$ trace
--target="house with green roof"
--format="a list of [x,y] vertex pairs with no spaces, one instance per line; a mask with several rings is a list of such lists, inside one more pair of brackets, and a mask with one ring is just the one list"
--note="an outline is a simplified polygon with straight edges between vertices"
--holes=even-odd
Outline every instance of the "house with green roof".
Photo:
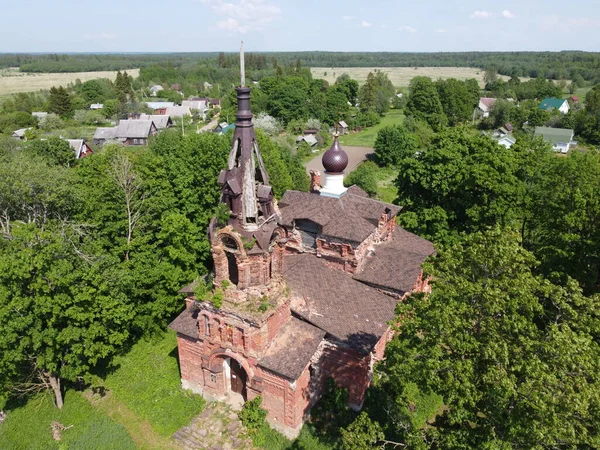
[[544,127],[535,127],[535,136],[541,136],[544,140],[552,145],[554,150],[558,152],[565,153],[569,151],[571,145],[575,145],[575,142],[573,141],[574,133],[573,129],[568,129]]
[[539,104],[538,108],[549,111],[556,109],[563,114],[567,114],[570,108],[567,100],[563,99],[555,98],[546,98]]

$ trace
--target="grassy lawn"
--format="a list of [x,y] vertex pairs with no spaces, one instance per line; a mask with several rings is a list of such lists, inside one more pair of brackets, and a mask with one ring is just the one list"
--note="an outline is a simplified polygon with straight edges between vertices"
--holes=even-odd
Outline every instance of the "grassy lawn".
[[326,443],[323,439],[319,438],[311,425],[305,425],[302,429],[297,439],[293,441],[291,441],[281,434],[268,426],[263,427],[253,439],[253,443],[258,447],[268,450],[333,450],[337,448],[334,443]]
[[177,344],[174,332],[168,332],[156,340],[138,342],[126,355],[116,358],[115,363],[119,368],[105,377],[104,386],[110,390],[117,400],[123,403],[136,415],[149,422],[154,430],[163,436],[169,436],[181,427],[187,425],[192,418],[201,413],[205,404],[204,399],[200,396],[181,389],[180,375],[177,357]]
[[[29,400],[25,405],[7,411],[8,416],[5,422],[0,425],[0,448],[4,450],[43,450],[58,449],[91,450],[101,449],[106,450],[121,450],[136,449],[135,445],[125,428],[108,417],[103,413],[93,408],[88,401],[75,391],[67,391],[65,397],[65,403],[62,411],[54,407],[52,399],[49,395],[40,395]],[[62,432],[62,439],[59,443],[52,438],[51,425],[54,420],[69,428]]]
[[382,119],[378,125],[365,129],[362,131],[357,133],[353,133],[340,137],[340,142],[342,145],[366,147],[373,147],[379,130],[386,126],[396,124],[401,124],[404,119],[404,115],[401,110],[391,109]]
[[397,189],[394,182],[398,175],[398,169],[387,167],[379,168],[376,174],[377,187],[376,199],[386,202],[391,203],[398,197]]

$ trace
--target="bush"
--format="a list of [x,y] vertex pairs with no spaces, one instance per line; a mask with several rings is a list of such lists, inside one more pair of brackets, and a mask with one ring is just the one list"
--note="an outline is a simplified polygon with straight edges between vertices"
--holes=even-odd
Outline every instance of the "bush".
[[368,161],[361,164],[357,169],[352,172],[345,178],[344,183],[347,186],[357,185],[372,197],[376,195],[377,191],[377,181],[376,172],[381,169],[372,161]]
[[356,413],[348,407],[348,401],[349,395],[347,389],[336,386],[335,381],[330,377],[326,383],[326,389],[324,395],[311,412],[312,422],[321,434],[327,435],[331,438],[336,439],[340,437],[340,429],[348,426],[356,418]]
[[246,428],[251,436],[256,436],[262,428],[266,426],[266,421],[267,411],[261,407],[262,399],[260,395],[251,400],[246,402],[238,415],[242,423]]
[[370,110],[366,112],[359,112],[356,116],[354,123],[354,127],[370,127],[379,124],[381,119],[379,115],[373,110]]

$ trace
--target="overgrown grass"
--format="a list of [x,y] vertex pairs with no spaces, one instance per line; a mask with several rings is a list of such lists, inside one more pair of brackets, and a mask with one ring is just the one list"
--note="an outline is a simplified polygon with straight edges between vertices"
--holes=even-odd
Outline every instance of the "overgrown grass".
[[[8,411],[8,416],[5,422],[0,425],[0,448],[4,450],[45,450],[58,449],[81,450],[94,450],[98,449],[109,450],[127,450],[136,448],[133,442],[123,426],[115,422],[102,413],[92,408],[88,401],[77,392],[68,390],[65,395],[65,404],[61,411],[54,406],[51,396],[46,394],[37,396],[29,400],[25,405]],[[62,432],[62,439],[59,443],[52,438],[51,423],[55,421],[70,428]]]
[[164,436],[169,436],[181,427],[187,425],[191,419],[203,410],[205,403],[203,397],[181,389],[180,374],[177,357],[177,344],[175,333],[167,332],[162,336],[151,341],[142,341],[138,343],[125,355],[114,359],[118,369],[106,376],[104,384],[113,394],[117,399],[125,404],[136,414],[149,422],[155,431]]
[[391,109],[382,119],[379,124],[373,127],[367,128],[362,131],[357,133],[353,133],[340,137],[340,142],[342,145],[368,147],[373,147],[379,130],[388,125],[399,124],[403,123],[404,117],[403,110]]
[[398,196],[397,188],[394,183],[398,175],[398,169],[391,167],[382,167],[376,172],[377,188],[376,198],[385,202],[392,203]]
[[269,450],[334,450],[338,448],[335,443],[331,443],[318,436],[314,428],[310,425],[305,425],[302,429],[298,438],[293,441],[290,440],[269,426],[266,425],[259,430],[258,434],[253,437],[253,442],[257,447]]

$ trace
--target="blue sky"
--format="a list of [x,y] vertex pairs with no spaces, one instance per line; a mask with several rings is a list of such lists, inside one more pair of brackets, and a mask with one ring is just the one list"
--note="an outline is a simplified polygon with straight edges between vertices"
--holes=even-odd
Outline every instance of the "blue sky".
[[244,40],[247,51],[288,51],[311,50],[360,51],[444,51],[577,50],[600,51],[600,0],[573,0],[569,2],[554,0],[465,0],[458,2],[443,0],[188,0],[155,0],[3,0],[0,16],[0,52],[95,52],[238,51],[240,39]]

